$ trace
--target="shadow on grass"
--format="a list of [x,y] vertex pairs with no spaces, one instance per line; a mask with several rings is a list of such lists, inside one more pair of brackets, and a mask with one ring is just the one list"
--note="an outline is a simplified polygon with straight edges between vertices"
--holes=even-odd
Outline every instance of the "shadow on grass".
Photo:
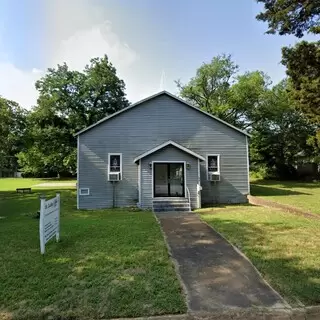
[[210,203],[206,203],[208,204],[202,204],[201,208],[203,209],[210,208],[231,208],[235,207],[239,208],[240,207],[244,207],[244,208],[249,206],[250,207],[255,206],[249,203],[235,204],[214,203],[216,204]]
[[295,250],[300,250],[300,254],[304,248],[295,248],[290,257],[283,257],[284,250],[280,243],[279,246],[270,244],[274,239],[271,230],[281,233],[295,229],[283,223],[262,223],[262,228],[255,224],[247,223],[234,220],[228,220],[216,218],[209,219],[204,219],[208,222],[218,231],[227,238],[247,256],[262,274],[265,279],[290,303],[294,306],[298,306],[302,303],[308,305],[320,304],[320,268],[316,267],[308,267],[311,265],[317,266],[316,261],[311,260],[306,264],[306,260],[312,259],[316,260],[315,252],[305,253],[306,259],[302,258],[303,255],[295,254]]
[[298,195],[310,195],[310,193],[303,192],[284,189],[273,187],[251,184],[251,195],[256,196],[279,196]]
[[270,180],[257,180],[250,182],[251,186],[256,185],[274,186],[275,185],[278,187],[289,188],[287,189],[295,188],[299,188],[314,189],[320,188],[320,181],[314,182],[293,181],[288,181]]

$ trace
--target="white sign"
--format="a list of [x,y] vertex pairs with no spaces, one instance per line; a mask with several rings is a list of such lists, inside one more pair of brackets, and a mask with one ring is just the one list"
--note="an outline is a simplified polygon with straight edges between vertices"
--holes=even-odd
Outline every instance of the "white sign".
[[41,254],[45,254],[45,244],[56,235],[56,241],[59,242],[60,232],[60,195],[61,194],[57,193],[55,198],[48,200],[41,198],[40,215],[39,233],[40,235],[40,244]]

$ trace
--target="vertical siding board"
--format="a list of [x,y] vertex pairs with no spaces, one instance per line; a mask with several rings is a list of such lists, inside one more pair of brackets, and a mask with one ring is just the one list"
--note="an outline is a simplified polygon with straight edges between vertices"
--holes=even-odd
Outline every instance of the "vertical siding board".
[[[245,195],[249,193],[248,180],[247,145],[246,136],[219,122],[165,95],[161,95],[113,118],[84,133],[79,136],[78,163],[79,172],[78,181],[79,188],[90,188],[90,196],[79,196],[79,208],[84,209],[112,207],[112,185],[107,178],[108,153],[122,153],[123,163],[123,180],[117,183],[116,192],[117,206],[127,206],[136,204],[139,191],[138,182],[139,166],[132,161],[141,154],[169,140],[174,141],[204,157],[208,154],[221,154],[221,171],[222,181],[215,185],[208,181],[205,172],[206,163],[202,161],[200,165],[201,184],[203,188],[201,193],[202,203],[227,202],[242,202],[246,201]],[[141,161],[141,180],[151,180],[151,175],[148,163]],[[149,197],[150,191],[141,185],[141,192],[146,196],[141,199],[143,207],[150,207]],[[189,159],[187,154],[182,152],[185,161]]]

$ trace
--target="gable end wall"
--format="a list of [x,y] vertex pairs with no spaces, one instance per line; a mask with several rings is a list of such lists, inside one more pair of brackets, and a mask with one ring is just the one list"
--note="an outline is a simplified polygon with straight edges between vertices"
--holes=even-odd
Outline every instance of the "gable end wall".
[[122,153],[123,165],[123,180],[117,183],[115,189],[115,206],[122,206],[136,205],[138,201],[138,181],[139,165],[134,163],[134,159],[145,152],[169,140],[173,141],[189,149],[206,158],[207,154],[221,154],[221,173],[222,181],[216,184],[207,181],[205,162],[201,162],[201,184],[203,188],[201,195],[202,203],[237,203],[246,201],[246,196],[249,192],[248,187],[248,170],[246,140],[246,136],[239,132],[205,115],[166,95],[161,95],[113,118],[95,127],[79,136],[79,188],[90,188],[90,196],[79,196],[79,208],[85,209],[111,207],[113,202],[113,185],[107,181],[107,171],[108,153]]

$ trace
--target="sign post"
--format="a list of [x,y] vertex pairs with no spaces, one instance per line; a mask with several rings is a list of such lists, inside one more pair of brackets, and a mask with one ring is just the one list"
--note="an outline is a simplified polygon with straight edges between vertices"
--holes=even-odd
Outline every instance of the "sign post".
[[56,193],[56,197],[52,199],[46,200],[44,196],[40,197],[40,219],[39,226],[40,244],[40,248],[41,254],[45,254],[45,245],[49,240],[55,236],[58,243],[60,236],[60,193]]

